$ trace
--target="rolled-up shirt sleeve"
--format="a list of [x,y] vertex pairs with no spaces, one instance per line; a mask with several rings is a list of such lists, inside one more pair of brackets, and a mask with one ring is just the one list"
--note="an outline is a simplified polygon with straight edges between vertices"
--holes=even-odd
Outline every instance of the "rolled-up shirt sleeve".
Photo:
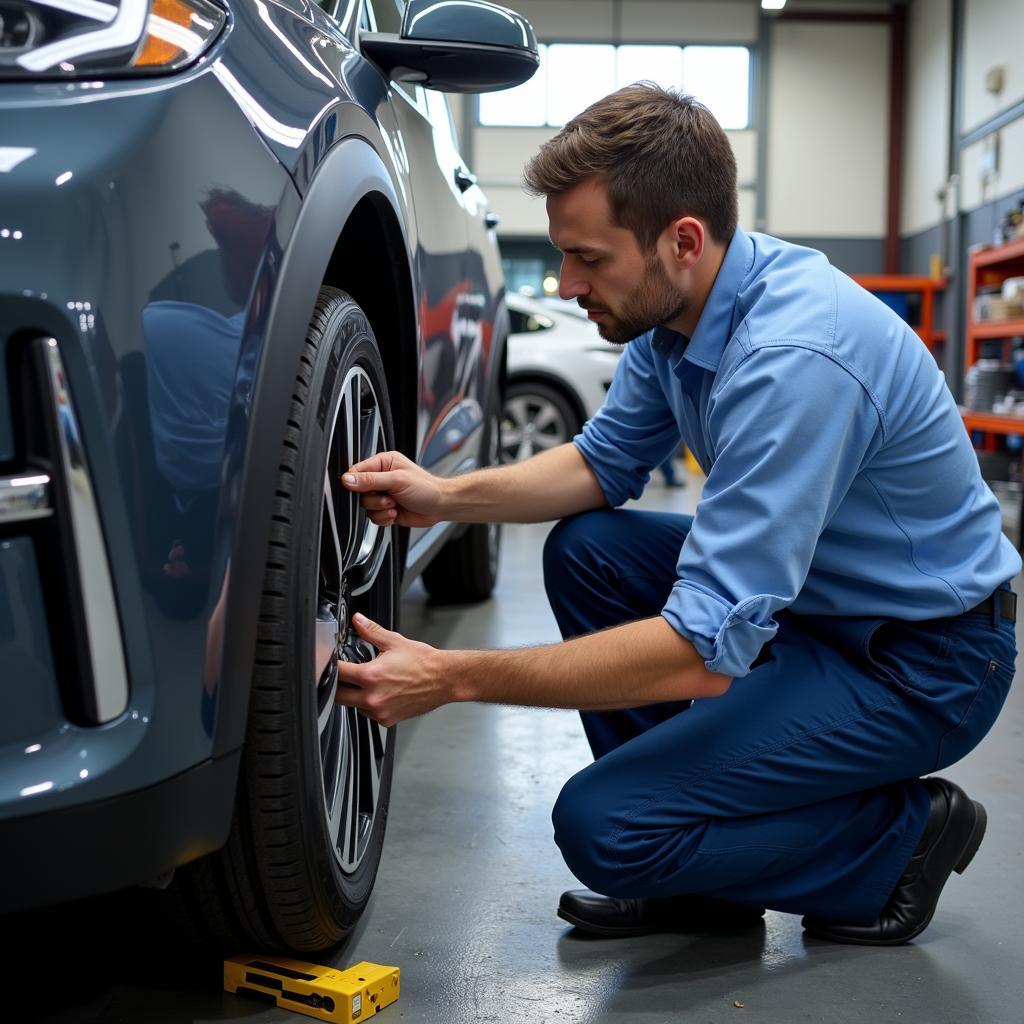
[[638,499],[649,479],[651,469],[662,463],[680,441],[679,429],[654,367],[649,333],[629,343],[620,359],[604,404],[573,440],[595,474],[609,505],[616,508],[631,498]]
[[818,538],[869,456],[884,439],[883,424],[871,395],[849,369],[824,352],[795,343],[767,345],[747,355],[715,389],[708,404],[708,428],[715,445],[714,458],[692,526],[679,557],[676,582],[663,609],[663,617],[695,646],[709,670],[732,677],[746,676],[764,645],[778,630],[773,614],[795,601],[808,574]]

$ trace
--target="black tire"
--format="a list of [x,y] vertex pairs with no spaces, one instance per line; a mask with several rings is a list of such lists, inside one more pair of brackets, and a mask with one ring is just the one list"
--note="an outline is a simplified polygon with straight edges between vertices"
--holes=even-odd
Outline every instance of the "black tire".
[[172,887],[222,948],[324,950],[342,940],[358,920],[374,883],[384,836],[394,757],[394,729],[384,729],[354,711],[334,704],[337,656],[363,661],[374,655],[347,628],[353,611],[362,611],[388,628],[397,627],[398,557],[389,531],[371,525],[356,498],[333,484],[348,466],[353,444],[359,458],[394,447],[394,432],[380,356],[368,321],[356,302],[339,290],[323,288],[315,308],[295,384],[280,466],[260,612],[247,733],[233,823],[226,847],[178,872]]
[[531,379],[510,381],[503,404],[501,453],[503,461],[507,463],[523,460],[538,452],[569,442],[582,428],[583,420],[569,397],[557,387],[544,382]]
[[[447,543],[424,569],[422,577],[425,588],[436,604],[461,604],[478,602],[490,598],[497,580],[501,538],[501,525],[496,523],[471,524],[462,534]],[[489,399],[482,446],[485,457],[485,465],[494,466],[501,464],[499,398],[493,394]]]

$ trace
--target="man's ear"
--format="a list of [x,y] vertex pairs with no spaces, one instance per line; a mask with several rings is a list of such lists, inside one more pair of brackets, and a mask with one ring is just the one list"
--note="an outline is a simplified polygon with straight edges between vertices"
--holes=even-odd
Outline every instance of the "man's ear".
[[672,252],[673,258],[679,270],[691,270],[700,260],[703,254],[706,238],[705,227],[699,219],[691,216],[684,216],[674,221],[670,226]]

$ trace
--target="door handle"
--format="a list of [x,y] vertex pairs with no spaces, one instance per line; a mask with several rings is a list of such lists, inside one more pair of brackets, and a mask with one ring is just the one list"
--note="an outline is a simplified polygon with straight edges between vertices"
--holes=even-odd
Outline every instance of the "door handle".
[[493,229],[497,227],[500,222],[500,216],[496,213],[488,211],[484,217],[484,223],[487,229]]
[[454,175],[455,182],[460,190],[464,192],[476,184],[477,178],[464,168],[460,167],[455,170]]

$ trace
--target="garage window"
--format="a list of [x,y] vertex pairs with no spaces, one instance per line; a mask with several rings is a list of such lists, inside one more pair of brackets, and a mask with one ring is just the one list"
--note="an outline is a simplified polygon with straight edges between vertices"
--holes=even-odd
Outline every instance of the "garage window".
[[539,45],[540,66],[531,80],[513,89],[479,96],[479,122],[486,126],[561,126],[588,105],[620,87],[647,79],[665,87],[680,88],[708,106],[725,129],[744,129],[750,126],[750,49],[745,46],[697,46],[624,45],[570,43]]

